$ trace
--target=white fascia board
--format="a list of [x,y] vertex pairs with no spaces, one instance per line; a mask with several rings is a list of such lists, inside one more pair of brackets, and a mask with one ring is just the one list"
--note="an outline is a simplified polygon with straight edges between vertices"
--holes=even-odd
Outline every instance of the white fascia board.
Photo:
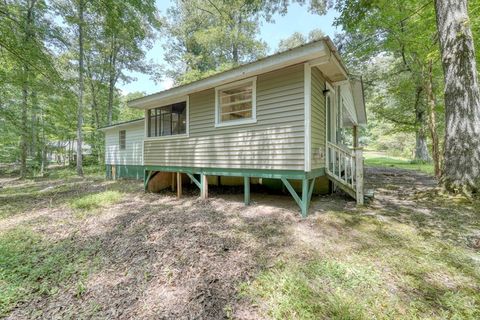
[[149,108],[158,105],[160,101],[175,99],[180,96],[184,96],[193,93],[209,89],[232,82],[272,71],[311,60],[319,58],[329,53],[329,49],[324,41],[319,41],[294,49],[265,58],[216,75],[185,85],[174,88],[128,102],[128,107],[141,108]]
[[124,127],[126,127],[139,124],[140,123],[145,123],[145,119],[139,119],[137,120],[124,123],[121,123],[109,126],[108,127],[98,128],[99,131],[107,131],[113,129],[118,129]]

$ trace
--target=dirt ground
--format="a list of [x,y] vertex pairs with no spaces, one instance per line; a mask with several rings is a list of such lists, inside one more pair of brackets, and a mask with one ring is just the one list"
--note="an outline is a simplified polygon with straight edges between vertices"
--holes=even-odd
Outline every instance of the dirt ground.
[[[0,184],[18,192],[12,195],[0,193],[10,206],[19,205],[19,211],[4,216],[0,221],[0,233],[19,227],[28,228],[41,235],[47,242],[57,245],[69,245],[71,249],[92,248],[85,257],[90,263],[83,275],[79,294],[79,275],[64,280],[57,291],[51,294],[31,295],[32,299],[20,301],[8,315],[8,319],[71,319],[86,318],[113,319],[221,319],[229,318],[257,319],[266,317],[262,307],[239,294],[239,286],[274,264],[279,256],[298,252],[305,243],[320,247],[326,237],[335,238],[341,230],[333,230],[315,226],[326,212],[345,212],[355,215],[373,215],[387,221],[392,219],[469,248],[475,248],[480,237],[477,217],[465,212],[464,217],[456,221],[445,217],[444,212],[453,208],[430,201],[438,192],[434,179],[428,175],[406,170],[369,168],[366,175],[369,188],[375,189],[375,199],[363,208],[357,208],[354,202],[342,195],[315,196],[307,219],[301,219],[298,208],[289,195],[252,194],[252,206],[244,207],[242,194],[218,193],[212,188],[208,201],[200,201],[194,191],[177,200],[173,193],[144,194],[141,182],[127,181],[112,182],[99,179],[62,179],[26,183],[12,178],[2,178]],[[123,193],[121,199],[108,206],[81,214],[69,204],[72,199],[105,191],[116,190]],[[30,200],[20,191],[31,187],[46,195]]]

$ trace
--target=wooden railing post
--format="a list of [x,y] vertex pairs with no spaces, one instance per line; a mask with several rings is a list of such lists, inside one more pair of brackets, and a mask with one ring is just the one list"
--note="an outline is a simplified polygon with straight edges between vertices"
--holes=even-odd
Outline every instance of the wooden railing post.
[[355,187],[357,204],[364,204],[364,177],[363,156],[363,152],[362,148],[355,148],[354,153],[355,151],[356,183],[356,189]]

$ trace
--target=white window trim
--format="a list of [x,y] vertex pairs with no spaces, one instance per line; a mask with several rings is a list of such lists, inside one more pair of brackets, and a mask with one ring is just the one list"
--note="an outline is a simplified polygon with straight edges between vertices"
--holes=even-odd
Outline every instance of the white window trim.
[[[169,101],[168,103],[161,106],[157,106],[145,109],[144,136],[144,141],[167,140],[183,139],[189,137],[189,126],[190,122],[189,113],[189,95],[175,100]],[[148,137],[148,120],[149,122],[148,114],[148,110],[149,110],[181,102],[186,102],[186,133],[182,134],[171,135],[152,137]]]
[[[224,85],[215,88],[215,127],[222,127],[239,125],[257,123],[256,114],[256,83],[257,77],[252,77]],[[252,118],[236,120],[223,122],[220,122],[220,113],[219,115],[220,108],[219,95],[219,91],[238,86],[243,84],[247,84],[251,82],[252,88]]]
[[[127,130],[125,129],[121,129],[118,131],[119,145],[119,151],[125,151],[127,148]],[[125,134],[124,148],[120,147],[122,146],[121,141],[121,134],[122,130]]]

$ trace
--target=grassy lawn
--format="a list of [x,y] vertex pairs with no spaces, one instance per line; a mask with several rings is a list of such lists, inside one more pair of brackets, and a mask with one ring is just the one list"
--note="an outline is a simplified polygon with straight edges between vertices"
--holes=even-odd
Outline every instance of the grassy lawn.
[[398,157],[388,156],[381,152],[369,151],[365,151],[364,155],[365,159],[365,165],[373,167],[387,167],[403,169],[414,170],[420,171],[429,174],[433,175],[434,171],[433,164],[431,163],[417,163],[411,160],[403,158]]
[[[429,184],[421,184],[419,178],[432,179],[413,170],[410,175],[385,175],[373,172],[372,178],[380,187],[384,178],[389,187],[378,190],[374,203],[358,208],[341,196],[314,197],[308,219],[301,219],[294,201],[288,196],[252,194],[253,205],[245,208],[241,194],[215,193],[215,187],[210,190],[212,198],[207,201],[197,200],[195,187],[180,200],[172,193],[144,194],[141,181],[104,181],[101,171],[91,169],[84,178],[77,178],[71,170],[62,169],[46,178],[22,180],[1,180],[0,199],[0,317],[23,318],[222,318],[321,319],[480,319],[480,201],[438,194]],[[413,189],[412,180],[418,183]]]

